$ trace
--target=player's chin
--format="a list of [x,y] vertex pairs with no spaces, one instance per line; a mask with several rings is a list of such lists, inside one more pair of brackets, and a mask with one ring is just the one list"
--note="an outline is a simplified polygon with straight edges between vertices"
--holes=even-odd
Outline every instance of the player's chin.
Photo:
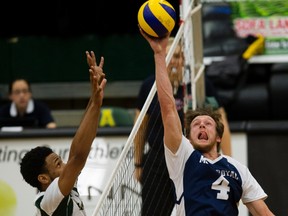
[[198,140],[196,144],[195,142],[193,145],[194,148],[202,152],[207,152],[211,150],[213,146],[214,145],[212,145],[206,140]]

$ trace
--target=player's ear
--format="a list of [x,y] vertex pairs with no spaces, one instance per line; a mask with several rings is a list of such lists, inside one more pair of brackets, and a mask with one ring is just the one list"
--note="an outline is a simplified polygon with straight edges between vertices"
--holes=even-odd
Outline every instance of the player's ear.
[[39,174],[38,177],[38,181],[42,184],[46,184],[50,183],[50,177],[46,174]]
[[217,135],[216,141],[217,143],[221,143],[221,139],[222,140],[219,135],[218,137]]

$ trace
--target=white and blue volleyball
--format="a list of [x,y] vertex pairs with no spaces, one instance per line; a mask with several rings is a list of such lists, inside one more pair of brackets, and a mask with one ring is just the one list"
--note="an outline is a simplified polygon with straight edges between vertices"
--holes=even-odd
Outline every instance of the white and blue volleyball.
[[162,37],[166,35],[172,31],[175,25],[176,21],[176,12],[172,5],[168,2],[164,0],[148,0],[141,6],[138,12],[138,23],[141,29],[146,33],[151,36],[156,37]]

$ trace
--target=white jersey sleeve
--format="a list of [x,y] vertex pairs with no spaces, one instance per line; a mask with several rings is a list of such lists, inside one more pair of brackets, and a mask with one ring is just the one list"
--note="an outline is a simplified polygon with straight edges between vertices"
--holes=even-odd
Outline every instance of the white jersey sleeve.
[[267,198],[268,197],[267,195],[262,188],[255,178],[252,175],[248,168],[236,160],[230,157],[226,156],[225,157],[227,158],[228,162],[232,164],[236,167],[240,174],[243,181],[242,184],[243,193],[241,198],[243,203],[248,203],[256,200],[263,199],[263,200]]
[[52,215],[56,210],[56,208],[59,212],[59,208],[63,211],[70,211],[71,209],[72,215],[73,216],[86,216],[86,215],[83,203],[77,190],[76,187],[77,182],[75,183],[75,187],[71,192],[69,196],[69,198],[67,202],[72,202],[73,203],[72,208],[68,204],[64,206],[64,208],[60,206],[60,204],[63,200],[64,199],[64,195],[62,194],[58,185],[59,178],[55,178],[49,186],[46,191],[42,192],[41,192],[37,195],[36,200],[38,200],[42,195],[43,197],[40,203],[40,205],[41,209],[45,211],[48,215]]
[[60,203],[64,197],[59,188],[58,183],[59,178],[55,178],[57,179],[54,179],[45,192],[41,192],[37,197],[37,198],[44,194],[44,196],[40,204],[42,209],[49,215],[53,213]]
[[[174,155],[164,144],[165,154],[165,158],[170,178],[172,179],[175,185],[177,198],[178,199],[181,195],[183,191],[183,175],[186,162],[191,154],[194,150],[192,145],[188,139],[183,135],[182,134],[182,139],[178,150]],[[176,190],[179,188],[181,190]]]

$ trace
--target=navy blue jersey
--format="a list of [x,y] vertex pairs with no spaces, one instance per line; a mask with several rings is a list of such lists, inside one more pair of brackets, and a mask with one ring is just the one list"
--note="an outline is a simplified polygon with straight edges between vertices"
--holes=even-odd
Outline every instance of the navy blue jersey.
[[229,156],[221,155],[214,160],[207,159],[197,150],[195,150],[189,140],[183,136],[182,141],[177,153],[173,154],[167,147],[165,150],[166,162],[170,177],[173,181],[175,188],[176,203],[178,204],[177,209],[177,215],[198,216],[234,216],[238,215],[238,205],[241,198],[244,205],[245,203],[260,199],[265,199],[267,195],[249,171],[248,168]]
[[[237,205],[241,197],[242,191],[242,180],[238,170],[223,157],[213,163],[205,160],[200,152],[196,150],[190,156],[186,163],[184,171],[184,186],[185,208],[186,215],[195,215],[195,213],[201,212],[201,215],[238,215],[238,209]],[[193,196],[190,194],[196,194]]]

